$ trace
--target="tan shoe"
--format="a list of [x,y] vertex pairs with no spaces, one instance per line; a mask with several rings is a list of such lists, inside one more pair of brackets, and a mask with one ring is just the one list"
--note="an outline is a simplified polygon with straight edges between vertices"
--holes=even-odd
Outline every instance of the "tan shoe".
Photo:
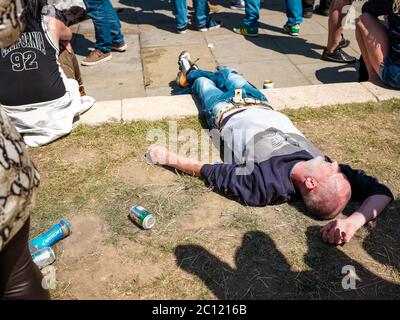
[[98,49],[94,49],[85,59],[81,61],[81,65],[86,66],[92,66],[98,64],[98,63],[107,61],[111,59],[112,57],[111,52],[105,53]]

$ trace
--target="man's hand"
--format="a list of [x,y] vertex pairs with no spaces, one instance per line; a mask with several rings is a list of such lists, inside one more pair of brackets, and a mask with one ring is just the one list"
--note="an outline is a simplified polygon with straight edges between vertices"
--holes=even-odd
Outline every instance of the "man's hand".
[[70,41],[68,40],[60,40],[59,44],[66,50],[71,54],[73,53],[73,49]]
[[169,152],[168,151],[164,146],[154,145],[150,145],[147,150],[146,154],[146,158],[148,162],[155,164],[161,165],[165,165],[168,164],[167,159],[168,161],[168,156]]
[[358,229],[358,227],[347,219],[339,219],[332,221],[326,225],[321,229],[321,233],[323,240],[327,243],[336,245],[340,245],[349,242],[352,238]]

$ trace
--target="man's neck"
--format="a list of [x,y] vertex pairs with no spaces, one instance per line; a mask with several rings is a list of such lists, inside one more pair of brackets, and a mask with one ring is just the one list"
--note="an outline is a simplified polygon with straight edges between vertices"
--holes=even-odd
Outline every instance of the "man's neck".
[[303,182],[304,174],[303,175],[304,169],[304,165],[305,161],[298,161],[293,167],[290,173],[290,178],[294,185],[296,189],[300,190],[300,186]]

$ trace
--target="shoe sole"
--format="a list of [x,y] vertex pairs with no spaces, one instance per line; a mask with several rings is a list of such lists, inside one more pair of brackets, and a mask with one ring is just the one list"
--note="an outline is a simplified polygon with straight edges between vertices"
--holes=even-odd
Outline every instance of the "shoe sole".
[[329,58],[322,56],[321,59],[322,60],[330,62],[341,63],[351,64],[356,62],[357,61],[356,59],[351,61],[345,61],[341,60],[341,61]]
[[98,64],[102,62],[105,62],[111,60],[112,56],[113,55],[111,55],[107,56],[108,57],[102,59],[95,62],[86,62],[82,61],[81,64],[83,66],[92,66]]
[[177,31],[178,34],[186,34],[187,30],[183,30],[185,31]]
[[290,31],[290,30],[285,27],[284,26],[284,31],[288,33],[289,35],[294,36],[299,36],[299,33],[301,32],[294,33]]
[[126,51],[128,46],[126,44],[121,47],[111,47],[110,49],[113,51],[120,52],[124,52]]
[[256,37],[260,34],[244,34],[240,32],[238,32],[234,30],[233,31],[234,33],[245,36],[252,37]]
[[206,28],[202,28],[197,31],[204,32],[211,31],[217,29],[218,29],[222,26],[213,26],[215,27]]
[[187,86],[188,83],[187,83],[186,79],[183,74],[182,72],[178,72],[176,82],[177,83],[179,87],[183,88]]
[[230,9],[237,10],[241,10],[245,11],[245,8],[240,8],[232,6],[231,5]]

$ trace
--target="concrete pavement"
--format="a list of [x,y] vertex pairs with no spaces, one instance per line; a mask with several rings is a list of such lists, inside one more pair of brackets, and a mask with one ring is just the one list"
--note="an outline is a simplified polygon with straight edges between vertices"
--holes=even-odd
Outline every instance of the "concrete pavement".
[[[229,0],[220,0],[220,12],[213,15],[214,18],[222,21],[223,25],[221,29],[205,32],[198,32],[192,27],[185,35],[175,34],[174,19],[169,1],[165,0],[112,0],[122,22],[122,29],[129,47],[126,53],[113,53],[113,60],[91,67],[81,67],[87,92],[99,101],[104,100],[118,100],[137,97],[174,95],[178,90],[174,82],[177,70],[177,55],[184,50],[188,50],[194,59],[199,58],[198,65],[205,69],[213,69],[218,65],[228,65],[236,68],[254,85],[261,88],[264,79],[274,80],[275,88],[284,88],[317,84],[354,82],[357,78],[356,65],[345,65],[321,61],[320,57],[327,38],[327,18],[315,14],[312,19],[304,19],[299,38],[291,37],[283,32],[282,27],[286,20],[285,11],[285,2],[281,0],[269,0],[264,3],[260,15],[260,36],[255,38],[245,37],[233,33],[232,28],[242,21],[245,12],[229,9]],[[91,20],[86,20],[73,27],[74,35],[73,45],[79,59],[83,59],[94,45],[94,28]],[[345,51],[358,57],[358,49],[353,30],[345,30],[345,36],[353,42]]]

